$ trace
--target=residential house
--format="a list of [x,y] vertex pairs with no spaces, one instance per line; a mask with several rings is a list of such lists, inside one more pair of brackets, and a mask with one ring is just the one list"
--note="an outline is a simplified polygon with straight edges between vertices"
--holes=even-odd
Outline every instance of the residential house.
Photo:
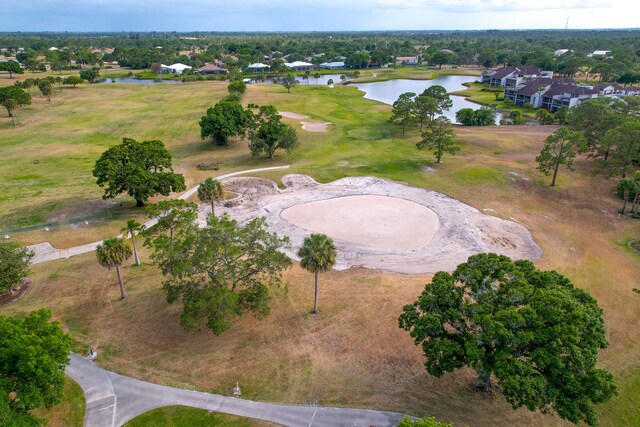
[[345,67],[345,62],[343,61],[336,61],[334,62],[324,62],[320,64],[320,68],[327,69],[344,69]]
[[507,67],[502,67],[486,73],[482,75],[482,83],[487,84],[493,87],[506,86],[515,87],[523,83],[525,79],[548,78],[553,78],[553,71],[543,71],[540,67],[534,66],[509,66]]
[[237,57],[233,55],[223,53],[220,55],[224,58],[228,58],[235,62],[237,62],[239,60],[238,57]]
[[181,74],[186,70],[190,70],[193,68],[192,67],[184,64],[178,63],[170,65],[161,64],[161,72],[163,73],[174,74]]
[[509,99],[516,105],[522,107],[527,107],[540,108],[542,103],[542,93],[548,90],[553,82],[548,79],[533,79],[525,82],[517,86],[505,86],[504,93],[504,100]]
[[603,57],[607,57],[610,55],[611,51],[609,50],[595,50],[594,52],[587,55],[588,57],[599,56]]
[[563,55],[571,51],[569,50],[571,49],[559,49],[554,52],[554,54],[557,58],[558,57]]
[[202,67],[198,68],[197,71],[202,74],[223,74],[227,73],[227,70],[216,65],[211,63],[205,63]]
[[557,83],[559,84],[554,84],[546,91],[542,95],[542,100],[541,107],[550,111],[553,112],[557,111],[560,107],[566,107],[570,108],[578,105],[583,101],[594,98],[597,98],[599,95],[598,91],[586,86],[579,86],[575,84],[571,84]]
[[265,72],[269,72],[270,68],[270,66],[266,64],[260,63],[254,63],[247,66],[247,71],[256,73]]
[[307,62],[301,61],[295,61],[291,63],[284,63],[285,66],[289,68],[293,71],[308,71],[313,70],[315,66],[312,64]]
[[401,57],[396,57],[395,60],[396,66],[415,66],[419,65],[419,57],[417,56],[399,56]]
[[598,83],[591,86],[592,89],[597,91],[600,96],[623,96],[625,89],[617,84],[613,83]]

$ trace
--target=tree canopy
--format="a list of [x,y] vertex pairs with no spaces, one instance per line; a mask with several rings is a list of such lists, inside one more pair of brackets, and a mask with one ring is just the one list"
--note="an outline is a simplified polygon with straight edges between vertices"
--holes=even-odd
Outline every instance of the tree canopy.
[[433,150],[433,153],[436,158],[437,163],[441,163],[441,159],[445,152],[453,155],[460,150],[460,145],[457,140],[452,126],[450,120],[443,116],[438,118],[429,122],[424,130],[422,134],[422,139],[415,145],[419,149],[426,149]]
[[25,72],[24,71],[18,62],[9,60],[9,61],[4,62],[0,62],[0,71],[10,72],[9,73],[11,79],[13,78],[13,74],[22,74]]
[[337,252],[335,245],[332,239],[325,235],[314,233],[304,239],[303,243],[298,252],[300,259],[300,265],[308,271],[314,273],[315,282],[314,299],[314,306],[313,313],[317,313],[318,299],[318,273],[328,271],[336,262]]
[[18,109],[31,104],[31,95],[22,89],[12,85],[10,86],[0,87],[0,105],[7,109],[9,117],[12,117]]
[[505,398],[514,409],[524,406],[533,411],[553,412],[574,423],[585,422],[593,426],[597,419],[594,405],[608,400],[617,393],[611,372],[596,368],[599,350],[608,346],[602,312],[595,299],[586,292],[574,286],[569,279],[554,271],[539,271],[529,260],[513,261],[507,257],[494,254],[479,254],[471,257],[452,273],[438,272],[413,304],[405,306],[399,320],[400,327],[409,332],[416,344],[421,346],[426,358],[425,367],[430,374],[438,377],[468,365],[478,372],[478,386],[488,389],[494,375]]
[[551,186],[555,186],[557,176],[560,165],[565,165],[569,170],[573,170],[573,161],[578,151],[582,150],[585,145],[585,139],[582,133],[564,127],[557,130],[552,134],[546,138],[543,148],[539,156],[535,157],[538,164],[538,170],[548,175],[553,171],[553,176]]
[[149,198],[159,194],[167,196],[172,192],[182,191],[186,189],[184,178],[181,174],[174,173],[172,167],[172,157],[161,141],[155,140],[139,142],[130,138],[123,138],[123,142],[106,150],[96,162],[92,175],[97,178],[96,183],[101,187],[106,187],[103,199],[113,198],[124,192],[136,200],[137,206],[143,206],[145,201]]
[[271,288],[280,284],[282,271],[289,267],[292,261],[281,251],[288,246],[288,240],[267,231],[264,218],[256,218],[241,226],[225,214],[220,219],[210,214],[203,229],[192,222],[177,229],[172,239],[158,239],[153,243],[153,257],[166,279],[163,285],[169,304],[181,300],[184,307],[179,321],[184,328],[197,327],[203,323],[215,334],[219,335],[231,327],[233,318],[248,312],[260,319],[268,315],[270,311]]
[[392,113],[389,122],[402,125],[402,130],[404,135],[406,129],[406,125],[411,122],[413,118],[412,114],[414,110],[414,102],[413,100],[416,94],[412,92],[407,92],[400,95],[398,99],[393,103]]
[[65,381],[64,370],[69,361],[68,357],[73,341],[71,337],[63,331],[58,322],[51,322],[51,312],[47,309],[41,309],[24,316],[9,317],[0,315],[0,424],[4,426],[40,426],[47,421],[32,414],[31,410],[44,406],[49,408],[60,402]]
[[288,92],[289,93],[290,93],[290,89],[296,86],[297,85],[297,81],[294,75],[292,74],[287,74],[286,76],[281,79],[280,84],[286,88]]
[[79,77],[89,82],[89,83],[93,83],[98,80],[99,76],[100,76],[99,71],[97,68],[90,68],[82,70],[81,70],[79,74]]
[[494,125],[496,120],[496,112],[492,108],[486,107],[482,107],[474,111],[472,108],[464,108],[459,110],[456,114],[456,120],[461,124],[467,126],[483,126]]
[[210,204],[212,214],[215,214],[215,202],[223,200],[224,196],[224,190],[222,184],[217,180],[213,178],[209,177],[203,182],[199,185],[197,193],[198,198],[201,202]]
[[200,119],[201,139],[211,137],[214,143],[221,146],[228,146],[230,137],[244,137],[245,134],[252,122],[252,112],[244,109],[240,103],[235,100],[225,99],[219,102],[213,107],[209,108],[204,116]]
[[30,262],[34,255],[34,252],[28,248],[22,247],[16,243],[3,240],[0,243],[0,295],[9,294],[19,283],[22,278],[28,276]]
[[281,122],[282,117],[277,111],[275,107],[269,105],[260,107],[259,112],[255,117],[253,126],[249,133],[249,148],[253,156],[263,153],[270,159],[273,159],[274,154],[277,149],[282,149],[288,152],[293,151],[297,146],[297,136],[295,131],[291,126]]

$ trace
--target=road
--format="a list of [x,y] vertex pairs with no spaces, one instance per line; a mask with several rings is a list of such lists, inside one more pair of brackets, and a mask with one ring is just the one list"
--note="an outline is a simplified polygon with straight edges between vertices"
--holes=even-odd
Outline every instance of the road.
[[[66,259],[70,257],[95,251],[96,247],[104,242],[102,240],[87,244],[70,248],[60,249],[55,248],[47,242],[28,246],[35,251],[35,255],[31,263],[34,264],[61,259]],[[244,170],[226,174],[216,177],[216,179],[221,180],[240,175],[274,170],[285,169],[289,168],[289,165]],[[197,192],[198,185],[182,193],[177,199],[187,199]],[[143,224],[148,228],[155,224],[157,220],[153,219]],[[122,237],[121,235],[116,237]]]
[[291,427],[377,427],[396,426],[405,415],[396,413],[358,409],[286,405],[266,403],[158,385],[124,376],[102,369],[89,360],[75,354],[71,354],[71,361],[65,373],[78,383],[84,390],[86,401],[85,427],[119,427],[135,417],[152,409],[166,406],[179,405],[263,420]]

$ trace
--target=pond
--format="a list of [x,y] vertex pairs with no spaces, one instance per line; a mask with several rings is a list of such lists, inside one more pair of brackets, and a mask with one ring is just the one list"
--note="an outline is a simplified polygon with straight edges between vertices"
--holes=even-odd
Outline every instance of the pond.
[[[308,82],[303,79],[303,76],[299,75],[295,75],[298,84],[303,85],[307,84],[312,85],[318,84],[319,85],[327,85],[329,80],[333,80],[333,82],[337,84],[341,83],[340,75],[346,75],[347,81],[352,79],[352,75],[344,69],[345,73],[339,74],[326,74],[320,75],[318,79],[313,77],[314,73],[313,71],[309,77]],[[278,80],[282,77],[268,77],[267,81],[271,83]]]
[[138,79],[134,77],[112,78],[108,77],[103,80],[97,83],[99,84],[120,83],[137,84],[141,84],[145,85],[157,83],[181,83],[181,81],[175,80],[165,80],[143,79]]
[[[397,100],[400,94],[407,92],[413,92],[418,95],[430,86],[437,85],[441,85],[449,92],[453,92],[466,89],[463,83],[475,82],[479,77],[469,76],[442,76],[431,80],[415,80],[401,79],[367,83],[352,83],[350,84],[365,92],[364,97],[391,105]],[[453,103],[452,108],[443,114],[455,124],[456,120],[455,115],[458,110],[465,108],[471,108],[475,110],[481,107],[480,105],[467,100],[462,96],[451,95],[451,99]],[[502,117],[499,113],[496,120],[497,125]]]

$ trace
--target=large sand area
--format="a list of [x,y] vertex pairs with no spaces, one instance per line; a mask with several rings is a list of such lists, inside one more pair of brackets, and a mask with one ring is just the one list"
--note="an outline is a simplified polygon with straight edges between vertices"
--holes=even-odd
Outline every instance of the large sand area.
[[[339,251],[335,268],[340,270],[355,267],[373,268],[389,272],[413,274],[452,270],[471,255],[486,252],[496,252],[517,259],[533,259],[542,256],[542,251],[526,228],[519,224],[482,213],[476,209],[444,194],[373,177],[357,177],[345,178],[326,184],[319,184],[307,175],[286,175],[281,179],[286,189],[280,190],[274,181],[258,178],[234,178],[224,181],[227,190],[237,193],[238,197],[227,202],[219,211],[228,214],[242,223],[260,215],[266,217],[270,230],[289,237],[291,241],[290,256],[297,260],[296,253],[305,237],[314,232],[324,233],[333,238]],[[200,218],[202,223],[208,210],[205,206]]]

